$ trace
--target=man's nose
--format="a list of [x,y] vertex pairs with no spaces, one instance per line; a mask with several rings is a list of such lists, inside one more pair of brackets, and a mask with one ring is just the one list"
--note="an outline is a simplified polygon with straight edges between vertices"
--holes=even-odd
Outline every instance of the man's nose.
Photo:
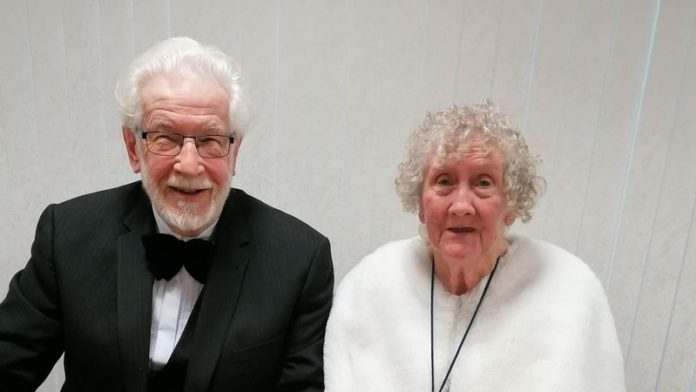
[[202,159],[199,154],[194,139],[185,138],[183,144],[179,153],[176,157],[176,161],[174,166],[174,170],[182,174],[192,176],[198,175],[202,173],[204,169],[202,163]]
[[460,186],[452,195],[453,199],[450,206],[450,212],[458,216],[471,215],[475,214],[474,201],[475,195],[472,190],[465,186]]

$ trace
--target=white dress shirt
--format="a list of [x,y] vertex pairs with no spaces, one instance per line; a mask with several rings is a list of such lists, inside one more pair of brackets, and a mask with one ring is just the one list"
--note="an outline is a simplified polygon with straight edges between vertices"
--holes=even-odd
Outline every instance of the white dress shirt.
[[[154,281],[152,294],[152,316],[149,357],[151,370],[159,370],[167,363],[174,349],[184,330],[196,302],[204,285],[196,281],[183,266],[176,275],[168,281],[164,279]],[[174,233],[153,208],[154,216],[160,233],[172,235],[182,240],[188,240],[193,238],[186,238]],[[216,224],[214,224],[195,238],[209,239]]]

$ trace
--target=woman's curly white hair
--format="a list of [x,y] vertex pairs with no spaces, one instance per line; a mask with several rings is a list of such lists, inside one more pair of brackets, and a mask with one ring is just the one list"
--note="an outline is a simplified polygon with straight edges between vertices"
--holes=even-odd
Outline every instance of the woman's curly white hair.
[[510,127],[508,117],[491,103],[487,101],[479,104],[460,106],[452,106],[445,110],[433,114],[428,113],[417,129],[412,132],[408,142],[407,159],[398,165],[398,174],[395,181],[397,192],[406,211],[415,213],[419,210],[424,174],[431,162],[441,162],[458,157],[466,151],[474,137],[491,151],[495,150],[501,154],[503,161],[504,190],[509,210],[514,218],[519,218],[525,222],[531,219],[531,212],[535,204],[537,196],[541,194],[545,187],[545,180],[536,174],[540,158],[531,153],[522,135]]

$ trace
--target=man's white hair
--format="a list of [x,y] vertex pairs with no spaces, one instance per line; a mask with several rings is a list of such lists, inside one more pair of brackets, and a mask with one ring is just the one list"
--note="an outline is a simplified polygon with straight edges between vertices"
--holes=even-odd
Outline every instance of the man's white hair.
[[239,136],[243,135],[250,122],[250,105],[242,84],[241,70],[237,64],[217,48],[210,46],[204,46],[189,37],[175,37],[163,41],[156,44],[137,57],[117,83],[115,91],[115,95],[123,125],[133,130],[140,122],[142,115],[142,103],[140,97],[140,92],[143,86],[154,77],[174,72],[178,73],[183,77],[208,77],[216,81],[229,94],[229,113],[231,132]]

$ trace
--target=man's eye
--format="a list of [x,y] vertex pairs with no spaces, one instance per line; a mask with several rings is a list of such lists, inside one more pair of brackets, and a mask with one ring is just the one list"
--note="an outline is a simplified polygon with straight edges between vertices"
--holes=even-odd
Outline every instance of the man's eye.
[[206,145],[222,145],[223,142],[221,141],[222,139],[218,137],[210,136],[206,136],[198,139],[199,144]]
[[169,134],[155,134],[153,140],[153,142],[157,143],[172,144],[176,144],[178,143],[178,139],[175,135]]

